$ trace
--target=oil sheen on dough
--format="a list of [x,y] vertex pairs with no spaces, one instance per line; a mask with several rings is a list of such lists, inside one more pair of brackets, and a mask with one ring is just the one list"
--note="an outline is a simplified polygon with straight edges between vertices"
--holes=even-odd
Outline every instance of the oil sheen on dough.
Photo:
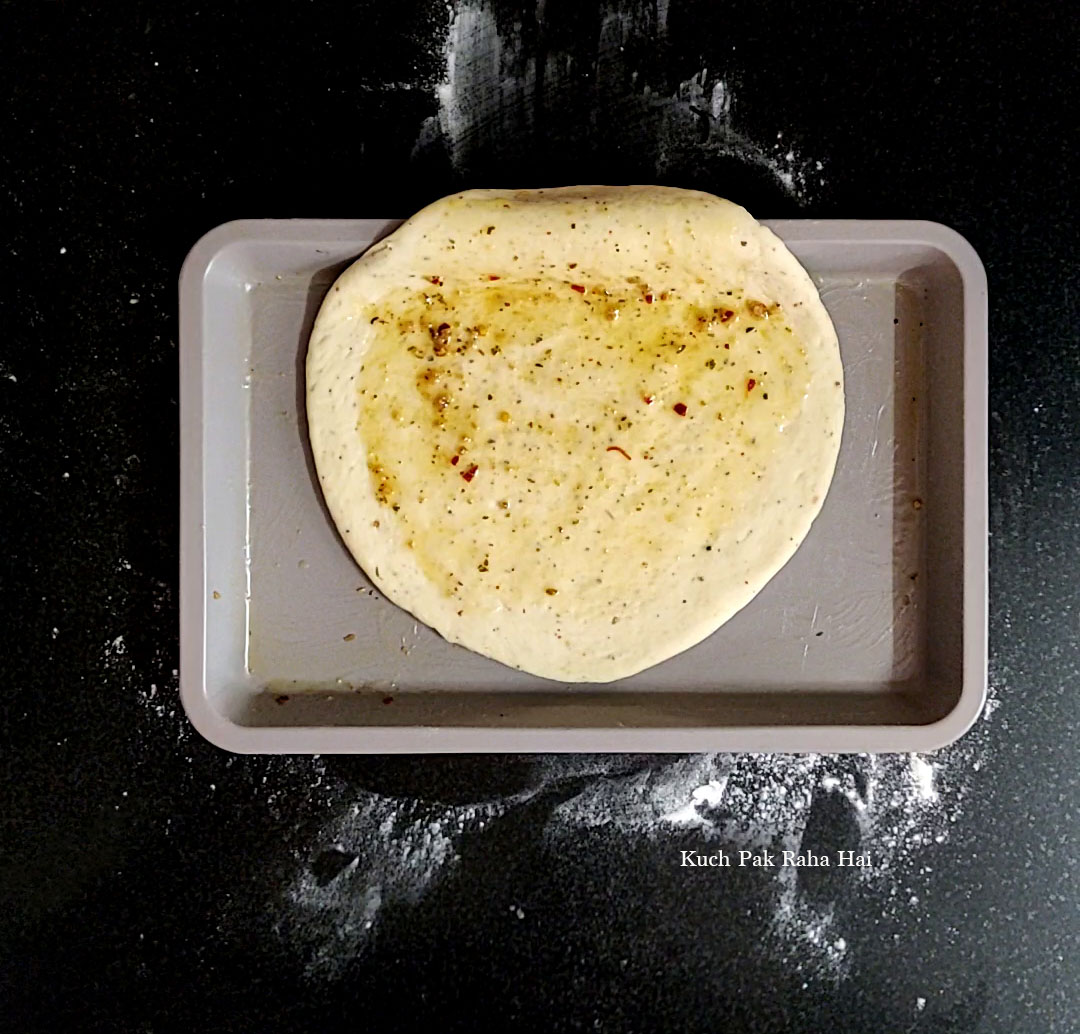
[[318,479],[337,528],[359,565],[389,598],[454,642],[540,677],[573,682],[605,682],[634,674],[698,643],[748,603],[798,548],[822,504],[834,470],[843,421],[843,376],[835,331],[810,278],[778,238],[740,207],[709,194],[672,188],[595,186],[538,190],[473,190],[445,198],[421,211],[353,264],[330,290],[313,327],[307,361],[308,420]]

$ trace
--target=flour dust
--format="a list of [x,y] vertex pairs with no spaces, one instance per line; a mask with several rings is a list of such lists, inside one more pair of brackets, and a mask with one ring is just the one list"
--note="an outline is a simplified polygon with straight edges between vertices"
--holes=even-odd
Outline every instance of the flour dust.
[[591,173],[593,158],[613,182],[619,175],[713,189],[739,202],[741,190],[761,196],[763,178],[788,199],[805,203],[824,182],[824,162],[804,157],[796,148],[791,130],[749,126],[738,119],[739,72],[697,67],[687,69],[687,78],[675,84],[654,58],[667,33],[668,5],[614,4],[592,22],[581,25],[572,42],[558,41],[544,23],[543,4],[538,5],[534,25],[501,27],[493,4],[471,0],[454,6],[442,52],[446,76],[434,87],[439,110],[421,126],[416,151],[422,157],[441,147],[461,177],[483,177],[482,186],[502,185],[507,169],[526,174],[556,154],[566,155],[559,168],[576,183],[575,162]]
[[[689,832],[702,852],[718,849],[832,853],[842,848],[867,857],[870,865],[841,870],[846,889],[874,896],[884,917],[919,908],[920,859],[948,839],[989,748],[985,719],[959,743],[935,755],[699,755],[658,758],[594,755],[531,758],[530,788],[499,798],[458,807],[341,789],[341,798],[284,895],[295,917],[293,936],[301,939],[312,975],[335,976],[370,947],[384,906],[413,904],[454,875],[461,863],[459,848],[465,838],[483,837],[485,828],[546,797],[551,803],[530,835],[545,841],[554,852],[570,851],[585,833],[598,833],[614,841],[648,843],[664,865],[677,866]],[[852,947],[833,901],[806,891],[796,867],[778,865],[767,873],[769,905],[760,917],[762,942],[808,979],[841,980],[849,973]],[[841,817],[839,833],[817,820],[826,811]]]

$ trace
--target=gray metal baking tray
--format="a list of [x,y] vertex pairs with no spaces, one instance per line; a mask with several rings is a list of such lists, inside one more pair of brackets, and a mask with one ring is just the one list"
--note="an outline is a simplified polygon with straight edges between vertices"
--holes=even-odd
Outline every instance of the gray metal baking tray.
[[303,364],[308,333],[323,296],[338,272],[396,224],[394,220],[254,220],[228,223],[203,236],[188,256],[180,278],[181,443],[181,698],[197,731],[222,748],[244,752],[701,751],[928,751],[958,738],[978,716],[985,698],[987,649],[987,326],[985,273],[966,240],[938,223],[896,221],[779,221],[769,223],[813,275],[838,330],[846,376],[847,414],[836,476],[823,509],[800,550],[751,604],[700,645],[645,672],[606,686],[561,685],[518,672],[441,639],[375,591],[337,538],[313,477],[304,417]]

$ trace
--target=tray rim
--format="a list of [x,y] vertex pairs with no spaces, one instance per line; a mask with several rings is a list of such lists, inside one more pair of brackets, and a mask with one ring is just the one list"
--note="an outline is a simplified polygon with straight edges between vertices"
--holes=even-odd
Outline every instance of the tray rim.
[[213,263],[226,249],[238,243],[309,239],[314,235],[341,241],[352,239],[359,223],[392,223],[395,219],[296,219],[238,219],[213,227],[194,244],[183,264],[179,279],[180,556],[179,585],[179,691],[182,704],[194,728],[214,745],[238,753],[654,753],[719,751],[774,753],[930,752],[957,740],[977,721],[986,700],[988,669],[988,310],[986,269],[974,248],[962,235],[941,223],[919,220],[799,219],[761,220],[781,236],[796,228],[798,239],[824,243],[889,239],[890,243],[930,246],[945,254],[960,272],[963,288],[964,505],[963,668],[961,691],[953,710],[937,721],[920,725],[771,725],[682,728],[430,726],[244,726],[230,720],[211,704],[206,679],[207,586],[205,500],[203,492],[203,285]]

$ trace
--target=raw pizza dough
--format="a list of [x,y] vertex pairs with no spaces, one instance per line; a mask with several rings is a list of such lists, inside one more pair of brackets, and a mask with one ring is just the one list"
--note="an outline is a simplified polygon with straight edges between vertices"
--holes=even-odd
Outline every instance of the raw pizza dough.
[[749,602],[795,552],[821,507],[835,467],[844,414],[841,360],[834,328],[809,276],[778,238],[737,205],[705,193],[652,186],[594,186],[539,190],[473,190],[442,199],[410,219],[346,270],[325,299],[311,335],[307,364],[308,421],[315,464],[327,505],[347,547],[380,591],[451,641],[533,674],[571,682],[605,682],[634,674],[698,643]]

